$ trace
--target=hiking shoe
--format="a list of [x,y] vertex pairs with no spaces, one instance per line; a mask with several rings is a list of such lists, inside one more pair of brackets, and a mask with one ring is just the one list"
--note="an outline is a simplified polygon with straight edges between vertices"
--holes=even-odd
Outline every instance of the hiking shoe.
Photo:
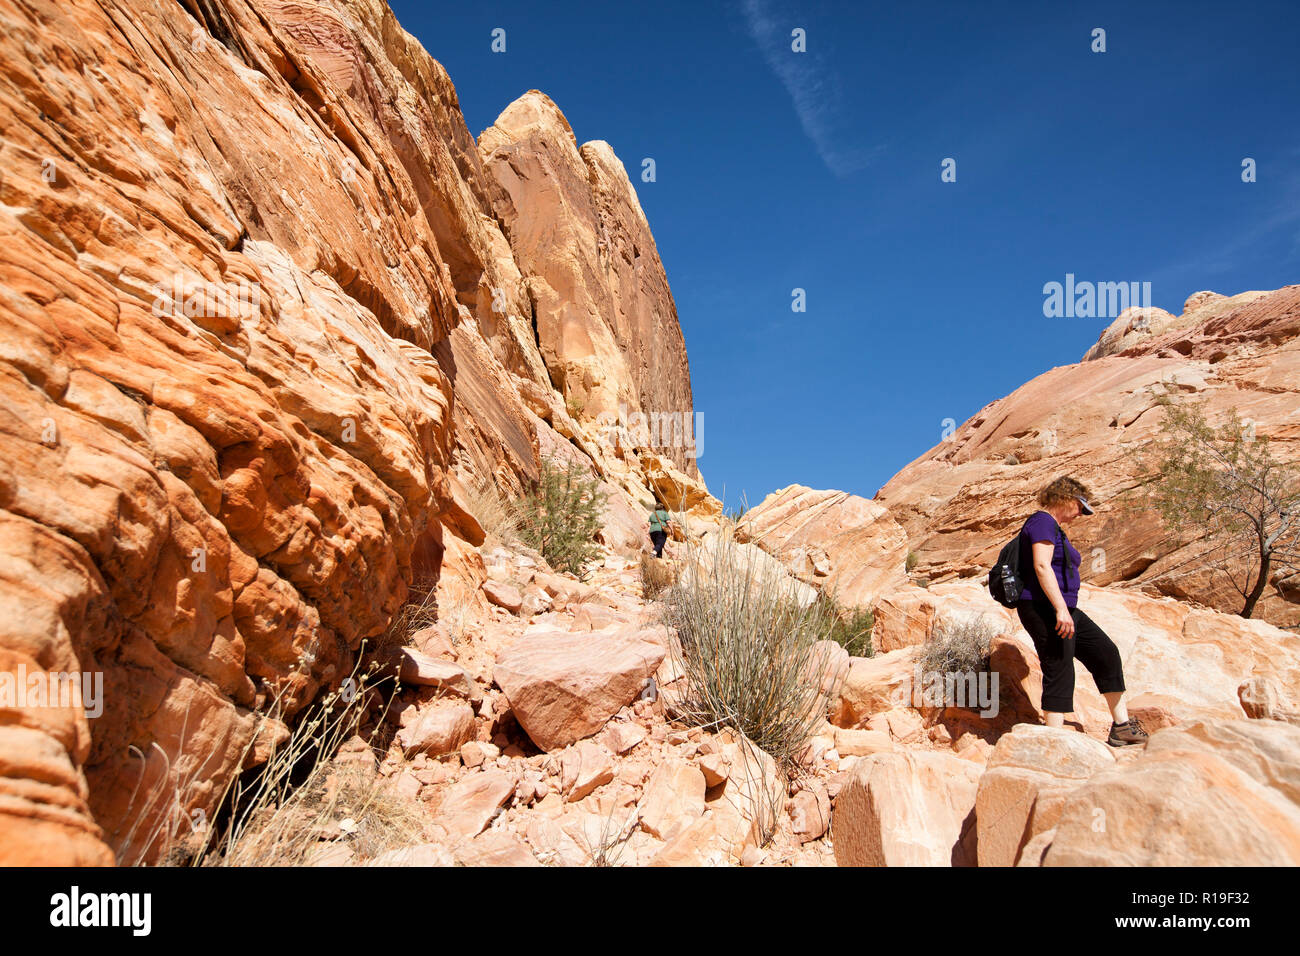
[[1120,747],[1133,745],[1144,744],[1148,741],[1149,735],[1141,726],[1136,718],[1130,718],[1125,724],[1112,723],[1108,738],[1108,744],[1114,747]]

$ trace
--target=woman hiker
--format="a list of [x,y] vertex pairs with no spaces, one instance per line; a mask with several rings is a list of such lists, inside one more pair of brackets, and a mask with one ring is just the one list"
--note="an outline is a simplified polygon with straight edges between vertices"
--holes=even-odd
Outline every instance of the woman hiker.
[[1042,709],[1048,727],[1063,727],[1065,713],[1072,713],[1076,658],[1087,668],[1109,705],[1113,720],[1107,743],[1115,747],[1146,743],[1148,736],[1136,719],[1129,718],[1123,699],[1125,688],[1121,656],[1114,642],[1078,606],[1080,553],[1067,540],[1062,527],[1081,515],[1093,515],[1087,488],[1065,475],[1051,482],[1037,495],[1040,508],[1025,523],[1020,534],[1020,568],[1034,568],[1024,575],[1026,584],[1017,607],[1018,618],[1032,639],[1041,664],[1043,678]]
[[661,499],[656,498],[655,510],[649,515],[649,535],[653,544],[656,558],[661,558],[663,549],[668,535],[668,529],[671,517]]

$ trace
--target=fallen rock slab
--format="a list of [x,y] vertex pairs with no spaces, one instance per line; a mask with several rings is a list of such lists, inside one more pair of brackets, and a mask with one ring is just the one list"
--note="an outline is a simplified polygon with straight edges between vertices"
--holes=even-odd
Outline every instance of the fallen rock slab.
[[517,781],[515,774],[501,770],[488,770],[470,774],[452,786],[442,797],[434,822],[445,829],[453,840],[469,839],[482,832],[514,793]]
[[978,861],[981,866],[1015,866],[1023,848],[1042,832],[1055,826],[1067,795],[1090,776],[1115,767],[1115,755],[1107,745],[1073,730],[1022,724],[1001,737],[990,754],[977,792]]
[[457,751],[461,746],[474,738],[475,732],[474,710],[468,701],[442,697],[417,708],[408,708],[402,712],[400,719],[402,724],[397,733],[398,739],[408,757],[421,753],[439,756]]
[[832,836],[836,861],[843,866],[931,866],[974,865],[976,861],[974,810],[981,767],[947,753],[902,751],[859,758],[849,771],[850,776],[833,803]]
[[548,752],[594,734],[616,713],[638,696],[666,654],[662,647],[620,635],[544,632],[524,635],[498,656],[492,676],[505,694],[519,724],[538,747]]

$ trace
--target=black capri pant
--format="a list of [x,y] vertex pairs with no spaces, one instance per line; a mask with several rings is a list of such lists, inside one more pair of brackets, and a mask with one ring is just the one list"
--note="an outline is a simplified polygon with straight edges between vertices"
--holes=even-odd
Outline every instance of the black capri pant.
[[1056,612],[1049,602],[1020,601],[1017,606],[1018,617],[1033,642],[1039,658],[1043,675],[1042,711],[1049,712],[1072,713],[1075,676],[1073,663],[1076,658],[1088,669],[1100,693],[1121,692],[1125,690],[1121,657],[1118,648],[1105,632],[1079,608],[1070,609],[1076,630],[1074,636],[1063,640],[1055,631]]

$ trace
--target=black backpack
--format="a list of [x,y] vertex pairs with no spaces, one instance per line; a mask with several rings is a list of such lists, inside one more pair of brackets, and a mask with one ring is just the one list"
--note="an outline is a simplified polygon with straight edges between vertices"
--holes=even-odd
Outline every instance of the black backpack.
[[[1026,586],[1026,577],[1022,575],[1020,567],[1020,532],[1002,548],[994,565],[989,574],[988,583],[989,590],[993,598],[1004,607],[1013,608],[1018,604],[1021,594]],[[1071,565],[1062,530],[1058,523],[1056,529],[1062,552],[1064,572],[1063,576],[1068,588],[1068,578]]]

